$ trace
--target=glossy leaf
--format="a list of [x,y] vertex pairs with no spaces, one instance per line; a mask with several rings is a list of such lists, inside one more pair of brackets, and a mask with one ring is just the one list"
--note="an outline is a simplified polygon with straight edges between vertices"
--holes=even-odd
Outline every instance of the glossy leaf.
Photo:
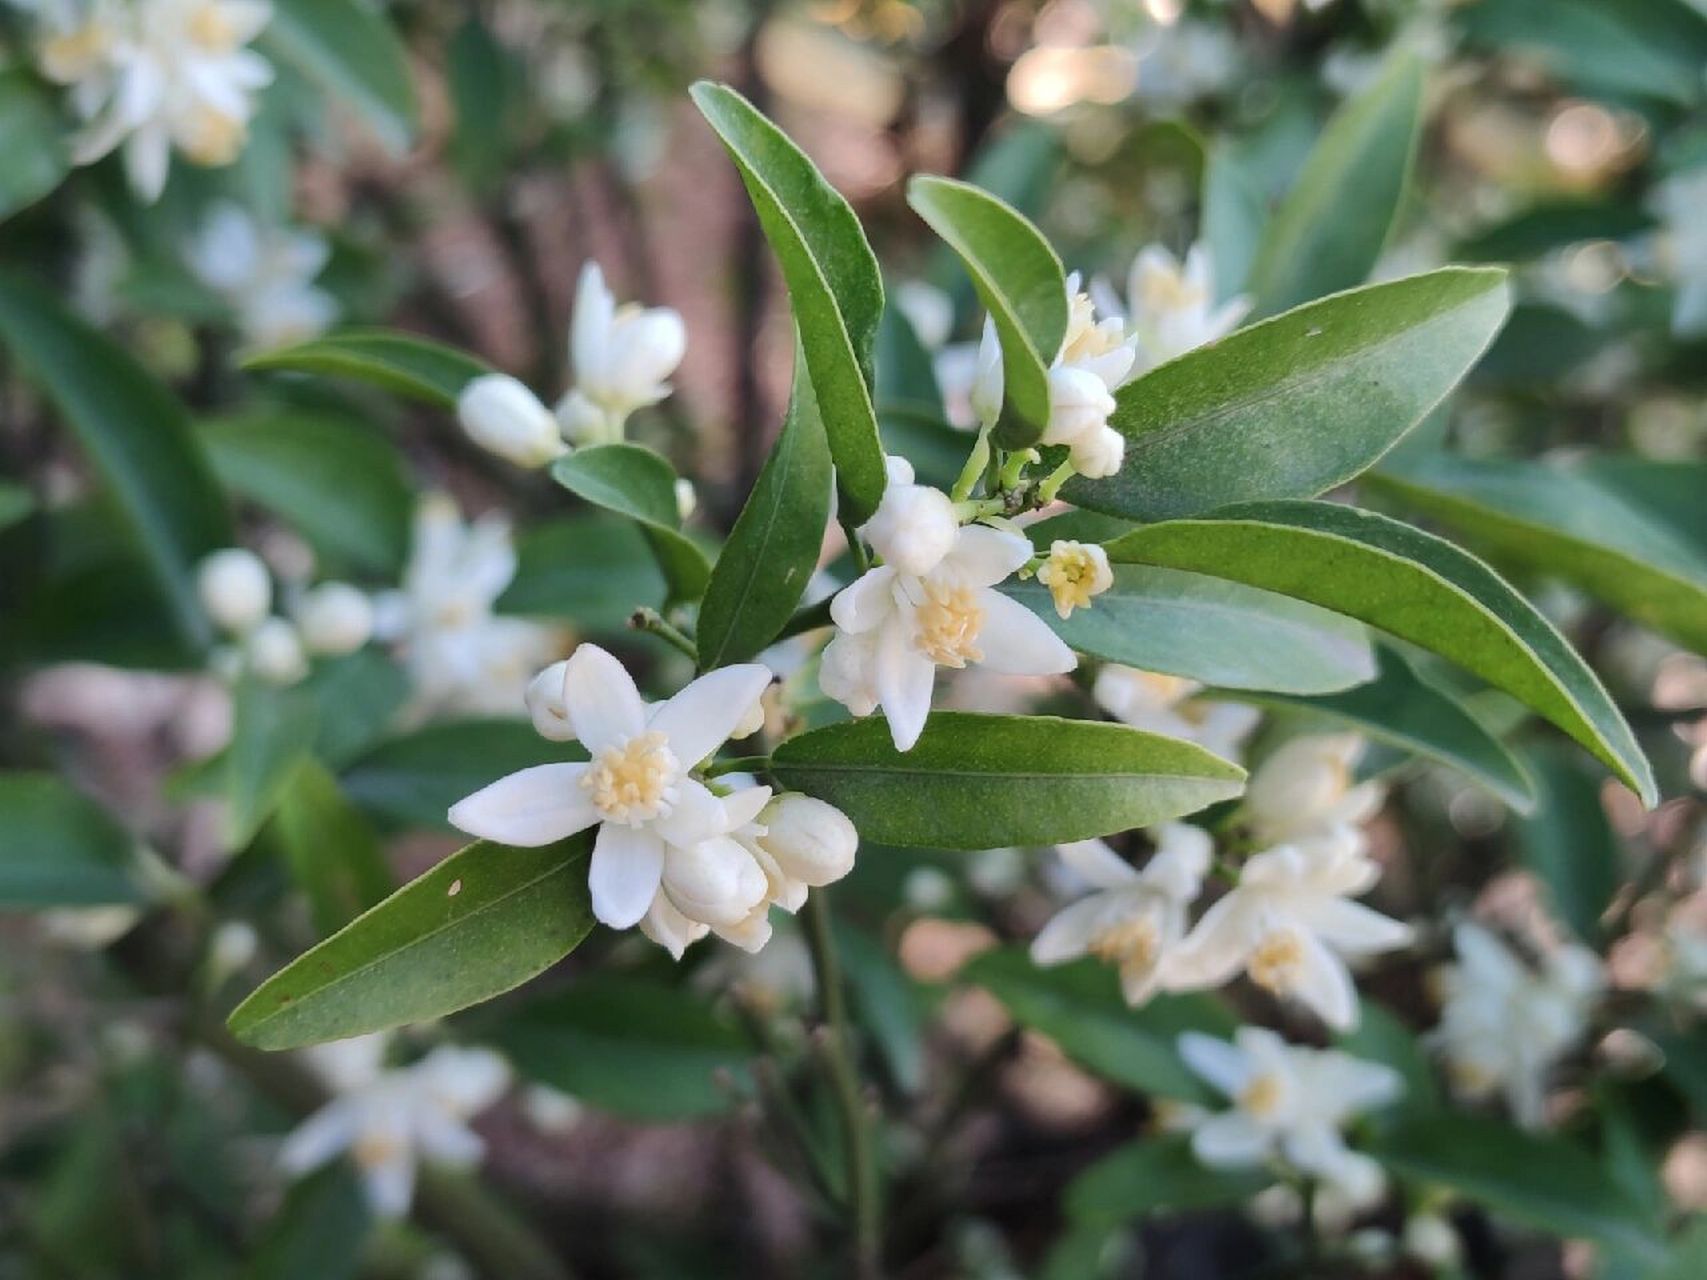
[[1111,560],[1155,564],[1208,573],[1287,594],[1351,616],[1454,661],[1539,712],[1597,756],[1652,806],[1657,797],[1651,771],[1627,724],[1594,673],[1544,617],[1479,560],[1447,542],[1384,516],[1328,503],[1278,502],[1229,507],[1206,519],[1172,521],[1137,530],[1107,545]]
[[1047,370],[1060,348],[1066,330],[1068,311],[1065,283],[1061,262],[1043,235],[1017,211],[996,197],[969,184],[938,177],[917,176],[908,185],[908,203],[959,256],[972,278],[979,297],[994,322],[1003,353],[1004,411],[994,437],[1008,448],[1035,444],[1048,423],[1050,399]]
[[1164,364],[1119,389],[1113,424],[1128,440],[1121,472],[1103,481],[1073,480],[1063,492],[1076,505],[1147,522],[1197,514],[1236,501],[1315,496],[1348,480],[1370,466],[1434,408],[1476,362],[1504,321],[1509,303],[1505,274],[1495,268],[1450,268],[1321,299]]
[[702,81],[691,89],[694,102],[725,146],[738,169],[784,276],[835,465],[844,519],[856,526],[870,517],[880,499],[887,480],[874,405],[873,348],[885,297],[878,265],[854,211],[797,146],[744,98],[729,87]]
[[1241,793],[1244,771],[1195,745],[1113,724],[1053,718],[934,712],[914,748],[904,753],[894,750],[887,723],[879,717],[828,726],[786,741],[772,755],[772,771],[783,786],[820,797],[846,811],[865,839],[884,844],[977,850],[1006,845],[1043,845],[1110,834],[1178,817]]
[[1309,300],[1363,283],[1380,255],[1405,191],[1420,131],[1423,100],[1423,67],[1416,57],[1401,54],[1374,84],[1342,105],[1328,123],[1292,187],[1271,218],[1260,245],[1247,288],[1255,298],[1258,315],[1274,314]]
[[[1476,545],[1511,562],[1568,579],[1626,614],[1700,652],[1707,653],[1707,540],[1667,521],[1663,511],[1649,511],[1629,493],[1601,480],[1594,464],[1472,460],[1437,454],[1391,473],[1377,473],[1369,478],[1379,491],[1443,523]],[[1661,463],[1630,459],[1639,468],[1707,494],[1707,464]],[[1700,526],[1701,508],[1698,502],[1691,517]]]
[[831,511],[833,481],[831,460],[822,422],[804,362],[797,351],[793,390],[786,421],[714,566],[699,613],[696,637],[701,671],[751,659],[773,641],[795,611],[817,565]]
[[0,908],[77,907],[140,903],[146,896],[136,870],[136,841],[98,804],[56,776],[44,773],[0,773],[0,880]]
[[349,329],[249,357],[243,367],[256,371],[278,370],[348,378],[446,408],[453,408],[462,389],[471,380],[491,370],[474,357],[437,342],[396,331]]
[[210,641],[213,634],[196,598],[194,567],[205,554],[231,544],[233,537],[228,512],[209,465],[193,439],[183,407],[127,351],[68,312],[54,295],[19,277],[0,277],[0,339],[19,372],[41,389],[77,441],[122,514],[184,640],[201,646]]
[[640,445],[611,444],[579,449],[558,459],[551,467],[552,478],[583,500],[638,522],[667,581],[669,601],[695,601],[704,594],[712,571],[704,551],[680,532],[680,516],[675,488],[676,474],[664,457]]
[[667,586],[643,533],[629,522],[600,510],[543,522],[520,533],[516,540],[517,570],[496,605],[499,613],[570,619],[589,632],[625,632],[627,621],[636,607],[663,605]]
[[264,34],[264,43],[329,93],[357,109],[382,143],[393,153],[404,152],[416,128],[416,104],[407,53],[385,13],[354,0],[275,0],[272,19]]
[[1259,1170],[1226,1170],[1207,1167],[1194,1156],[1187,1137],[1163,1135],[1143,1138],[1118,1148],[1077,1175],[1064,1191],[1064,1204],[1070,1219],[1082,1223],[1119,1223],[1161,1212],[1177,1212],[1243,1204],[1273,1180]]
[[299,766],[309,756],[316,734],[317,714],[313,699],[301,689],[282,689],[254,680],[246,680],[236,689],[232,737],[224,761],[225,836],[230,849],[244,848],[274,811]]
[[7,217],[49,194],[64,178],[71,167],[64,120],[49,91],[28,72],[15,66],[0,70],[0,218]]
[[1058,618],[1047,587],[1033,580],[1004,583],[1002,590],[1035,611],[1074,650],[1097,658],[1229,688],[1275,690],[1302,694],[1344,689],[1375,676],[1374,658],[1364,629],[1353,621],[1283,596],[1202,575],[1137,565],[1119,565],[1114,569],[1114,585],[1066,620]]
[[228,1026],[239,1039],[263,1050],[295,1048],[442,1017],[516,987],[560,960],[590,932],[594,922],[586,884],[590,836],[584,835],[537,849],[514,849],[480,841],[468,846],[388,898],[269,978],[232,1013]]
[[1383,646],[1378,650],[1379,674],[1369,684],[1318,697],[1295,697],[1284,694],[1232,693],[1232,697],[1261,706],[1299,709],[1337,721],[1372,738],[1463,772],[1519,812],[1530,812],[1535,806],[1534,784],[1516,757],[1453,696],[1422,679],[1396,650]]
[[308,897],[317,929],[322,935],[331,933],[386,897],[395,887],[375,833],[359,810],[343,795],[336,781],[317,760],[302,759],[284,787],[274,817],[274,832],[295,881]]

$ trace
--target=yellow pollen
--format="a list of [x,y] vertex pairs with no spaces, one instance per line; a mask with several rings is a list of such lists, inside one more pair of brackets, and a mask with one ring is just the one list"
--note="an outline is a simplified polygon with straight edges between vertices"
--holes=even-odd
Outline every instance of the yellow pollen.
[[1089,607],[1093,597],[1112,586],[1112,574],[1105,557],[1099,558],[1098,551],[1079,542],[1058,540],[1053,543],[1049,557],[1037,574],[1038,581],[1049,588],[1056,611],[1061,618],[1068,619],[1074,609]]
[[1159,941],[1158,932],[1152,919],[1146,915],[1124,920],[1100,930],[1091,940],[1089,950],[1096,957],[1108,963],[1147,967],[1156,956]]
[[363,1168],[371,1169],[392,1161],[403,1153],[402,1144],[392,1135],[387,1133],[369,1132],[361,1135],[352,1146],[351,1153],[357,1164]]
[[1489,1092],[1498,1081],[1497,1075],[1483,1064],[1459,1059],[1449,1059],[1446,1065],[1448,1075],[1460,1092],[1473,1095]]
[[1120,344],[1122,336],[1118,326],[1101,327],[1096,322],[1093,304],[1088,294],[1081,292],[1071,302],[1069,321],[1061,352],[1061,360],[1065,363],[1077,363],[1105,354]]
[[1203,288],[1189,282],[1182,271],[1152,270],[1145,272],[1140,286],[1146,310],[1176,311],[1201,306],[1207,301]]
[[605,821],[636,825],[668,813],[676,797],[674,784],[682,770],[663,733],[651,730],[603,750],[579,780]]
[[199,7],[190,18],[188,24],[188,33],[193,43],[210,52],[230,52],[237,44],[235,28],[218,4],[206,4]]
[[915,644],[919,651],[939,665],[958,669],[983,658],[983,654],[976,643],[985,620],[985,611],[978,603],[974,589],[963,586],[942,586],[927,583],[924,588],[926,599],[917,607]]
[[247,137],[246,125],[239,119],[205,106],[199,106],[186,121],[178,140],[180,148],[191,161],[199,165],[212,167],[230,164],[237,158]]
[[1272,1115],[1282,1101],[1282,1088],[1278,1079],[1269,1073],[1254,1078],[1239,1095],[1237,1101],[1241,1109],[1254,1116],[1262,1118]]
[[48,77],[58,83],[71,83],[85,78],[95,70],[110,48],[112,40],[109,28],[100,22],[90,22],[76,30],[50,39],[42,44],[39,55],[41,68]]
[[1284,994],[1292,988],[1304,959],[1304,948],[1296,934],[1287,929],[1268,934],[1254,951],[1248,963],[1247,972],[1253,981],[1276,994]]

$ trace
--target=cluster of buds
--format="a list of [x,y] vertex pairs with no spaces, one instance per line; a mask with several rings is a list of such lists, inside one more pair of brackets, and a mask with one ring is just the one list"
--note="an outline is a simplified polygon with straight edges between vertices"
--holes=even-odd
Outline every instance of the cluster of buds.
[[270,571],[258,555],[244,548],[232,547],[209,554],[197,568],[198,595],[208,616],[235,644],[235,665],[272,684],[292,684],[306,675],[309,655],[340,656],[362,648],[374,633],[374,604],[366,594],[350,584],[330,580],[291,594],[289,618],[273,614],[274,586]]

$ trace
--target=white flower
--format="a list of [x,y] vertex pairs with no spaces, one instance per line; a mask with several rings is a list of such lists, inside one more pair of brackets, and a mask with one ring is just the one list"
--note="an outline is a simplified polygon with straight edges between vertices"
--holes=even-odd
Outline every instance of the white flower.
[[1057,615],[1064,620],[1070,617],[1074,609],[1089,607],[1093,597],[1106,591],[1113,585],[1113,575],[1105,550],[1099,545],[1067,540],[1054,540],[1047,561],[1037,571],[1037,581],[1049,588]]
[[1130,1005],[1142,1004],[1160,985],[1172,952],[1185,934],[1188,907],[1198,894],[1212,854],[1212,840],[1202,829],[1176,822],[1156,829],[1157,851],[1140,871],[1124,861],[1102,840],[1086,840],[1060,846],[1061,859],[1095,890],[1062,910],[1045,925],[1031,946],[1032,960],[1039,965],[1055,965],[1090,954],[1118,967],[1124,996]]
[[1384,1174],[1372,1158],[1346,1148],[1341,1130],[1360,1113],[1393,1102],[1402,1093],[1402,1080],[1393,1069],[1339,1052],[1289,1046],[1273,1031],[1244,1025],[1230,1043],[1194,1032],[1181,1036],[1178,1049],[1189,1068],[1236,1104],[1231,1110],[1203,1118],[1192,1133],[1192,1150],[1203,1163],[1218,1168],[1256,1167],[1277,1156],[1299,1172],[1315,1176],[1359,1207],[1378,1200],[1385,1186]]
[[45,30],[39,43],[39,65],[49,78],[69,87],[71,107],[85,124],[71,147],[75,164],[90,164],[122,145],[127,176],[138,197],[152,203],[164,188],[173,146],[196,164],[218,166],[234,162],[245,141],[258,90],[272,81],[272,67],[247,46],[270,20],[272,9],[264,0],[135,0],[128,4],[57,4],[43,14]]
[[249,965],[259,951],[259,936],[254,926],[243,920],[224,921],[213,931],[208,945],[206,964],[211,984],[218,984]]
[[213,552],[201,561],[197,569],[198,596],[210,619],[223,630],[234,635],[245,634],[261,623],[269,613],[272,597],[272,582],[265,566],[258,556],[246,549],[234,547]]
[[568,660],[563,660],[546,667],[535,676],[525,691],[525,702],[535,729],[543,737],[551,741],[571,741],[575,736],[565,699],[565,674]]
[[1241,809],[1255,839],[1263,845],[1303,840],[1352,828],[1374,816],[1381,806],[1385,790],[1378,781],[1354,782],[1354,768],[1364,748],[1363,740],[1355,733],[1300,736],[1286,742],[1258,765],[1247,789]]
[[685,522],[690,519],[698,507],[698,493],[692,481],[684,477],[678,477],[674,484],[674,493],[679,521]]
[[1461,1245],[1457,1230],[1446,1218],[1437,1213],[1420,1212],[1409,1215],[1405,1223],[1402,1240],[1405,1253],[1431,1266],[1441,1268],[1456,1266],[1461,1256]]
[[1359,958],[1407,945],[1413,933],[1409,927],[1348,899],[1369,889],[1379,877],[1379,866],[1366,856],[1360,832],[1345,828],[1303,843],[1274,847],[1245,861],[1236,887],[1213,905],[1176,951],[1166,979],[1171,990],[1219,986],[1243,968],[1253,981],[1278,995],[1299,1000],[1336,1030],[1347,1030],[1357,1022],[1357,996],[1344,957]]
[[689,772],[716,751],[770,681],[770,671],[754,663],[721,668],[701,677],[664,702],[648,709],[623,666],[602,648],[583,643],[563,667],[563,705],[575,738],[589,751],[590,761],[535,766],[505,777],[453,806],[451,824],[472,835],[518,846],[541,846],[599,825],[589,872],[594,913],[611,928],[627,928],[646,915],[661,886],[674,909],[692,921],[714,926],[738,924],[764,896],[766,881],[749,853],[730,834],[754,819],[770,793],[758,786],[721,800]]
[[992,427],[1000,416],[1004,389],[1002,355],[999,338],[992,319],[987,315],[978,345],[968,394],[970,407],[981,426]]
[[1223,758],[1238,761],[1243,741],[1261,719],[1258,710],[1238,703],[1207,700],[1196,697],[1203,685],[1193,680],[1108,663],[1099,669],[1093,685],[1093,697],[1105,711],[1127,724],[1141,730],[1195,742]]
[[637,304],[617,305],[596,262],[589,262],[581,269],[569,342],[576,384],[556,408],[565,433],[579,445],[621,441],[627,417],[635,410],[658,403],[671,393],[668,381],[685,355],[686,333],[680,314],[668,307],[644,309]]
[[1212,253],[1205,243],[1192,245],[1182,264],[1162,245],[1149,245],[1136,255],[1128,275],[1126,324],[1135,337],[1139,369],[1144,371],[1230,334],[1250,310],[1251,300],[1241,296],[1216,304]]
[[199,231],[185,246],[184,255],[192,272],[232,308],[245,341],[254,346],[265,348],[313,337],[331,325],[339,313],[335,298],[312,283],[327,263],[330,251],[325,239],[315,233],[263,225],[235,202],[222,201],[213,206]]
[[467,1122],[498,1099],[509,1085],[510,1072],[502,1058],[487,1049],[440,1046],[409,1068],[379,1070],[385,1038],[371,1036],[308,1051],[311,1063],[338,1095],[290,1133],[279,1153],[280,1167],[298,1178],[348,1151],[356,1165],[371,1209],[382,1218],[399,1218],[410,1208],[418,1164],[425,1160],[463,1168],[477,1164],[484,1153],[484,1143]]
[[1431,1040],[1444,1056],[1455,1091],[1472,1099],[1502,1090],[1515,1117],[1525,1126],[1536,1127],[1545,1121],[1546,1084],[1553,1068],[1586,1034],[1591,1013],[1604,984],[1603,969],[1596,955],[1579,946],[1564,946],[1548,954],[1539,970],[1532,970],[1492,933],[1468,921],[1453,931],[1458,960],[1439,975],[1445,999],[1441,1021]]
[[1023,535],[975,525],[958,529],[949,552],[924,574],[908,574],[889,564],[872,569],[833,598],[831,614],[838,630],[823,656],[819,682],[826,695],[844,703],[857,716],[883,706],[896,748],[905,752],[917,741],[929,712],[937,666],[960,668],[975,662],[1001,674],[1055,675],[1073,670],[1077,658],[1038,616],[993,588],[1031,558],[1031,546]]
[[1238,41],[1223,25],[1188,20],[1166,25],[1160,23],[1147,25],[1140,45],[1136,97],[1155,106],[1178,108],[1225,90],[1239,70],[1240,56]]
[[941,491],[914,483],[914,469],[905,459],[891,455],[886,461],[888,482],[877,510],[859,532],[883,561],[905,575],[920,576],[934,569],[953,547],[960,525],[952,501]]
[[417,510],[411,558],[399,593],[383,601],[376,633],[401,643],[419,707],[436,711],[511,715],[519,710],[531,675],[562,651],[557,629],[525,619],[495,615],[495,603],[515,574],[517,561],[508,521],[493,513],[465,525],[448,495],[427,496]]
[[308,663],[298,631],[291,623],[281,618],[269,617],[252,629],[245,638],[244,649],[247,662],[254,674],[267,682],[279,685],[293,684],[307,675]]
[[319,584],[304,595],[296,611],[296,619],[304,643],[311,652],[326,655],[348,654],[362,647],[372,635],[374,623],[373,603],[366,594],[350,584],[335,581]]
[[507,375],[495,373],[476,377],[466,385],[457,400],[457,416],[467,435],[482,448],[524,468],[540,468],[567,451],[557,418],[521,381]]

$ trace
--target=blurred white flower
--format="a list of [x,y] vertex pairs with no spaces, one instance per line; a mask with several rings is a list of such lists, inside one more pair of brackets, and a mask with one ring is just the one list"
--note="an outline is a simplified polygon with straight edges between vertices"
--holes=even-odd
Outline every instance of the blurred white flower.
[[1307,840],[1352,830],[1375,815],[1384,799],[1384,789],[1378,781],[1354,782],[1354,769],[1365,743],[1356,733],[1303,735],[1289,740],[1260,763],[1251,779],[1242,804],[1242,814],[1258,844],[1267,845]]
[[1438,1213],[1418,1212],[1410,1214],[1405,1223],[1402,1239],[1403,1250],[1406,1254],[1433,1267],[1442,1268],[1456,1266],[1461,1257],[1462,1249],[1457,1229],[1447,1219]]
[[1061,910],[1043,927],[1031,946],[1032,961],[1040,965],[1055,965],[1090,954],[1118,968],[1125,1000],[1135,1006],[1147,1000],[1162,982],[1172,954],[1186,933],[1188,905],[1197,897],[1214,850],[1208,833],[1188,824],[1173,823],[1155,829],[1157,850],[1142,869],[1133,868],[1101,840],[1078,841],[1058,847],[1063,862],[1093,887],[1093,892]]
[[1261,718],[1257,709],[1238,703],[1210,700],[1197,697],[1203,686],[1196,681],[1115,664],[1106,664],[1099,669],[1093,685],[1093,697],[1106,712],[1134,728],[1197,743],[1213,753],[1235,762],[1240,758],[1243,742]]
[[588,261],[583,268],[577,289],[570,342],[575,384],[556,409],[567,438],[579,445],[621,441],[626,420],[635,410],[658,403],[671,393],[669,381],[685,354],[686,334],[680,313],[668,307],[643,308],[637,304],[617,305],[597,263]]
[[374,611],[372,601],[365,593],[348,583],[330,581],[316,585],[303,596],[296,609],[296,620],[303,642],[311,653],[333,656],[351,653],[365,645],[373,633]]
[[258,91],[274,78],[270,64],[247,46],[269,22],[273,10],[266,0],[132,0],[128,2],[57,0],[41,7],[37,63],[48,78],[69,88],[71,108],[85,125],[72,143],[72,162],[89,165],[122,145],[125,168],[133,190],[146,203],[157,199],[165,185],[173,147],[195,164],[217,166],[233,163],[244,146]]
[[1311,1174],[1361,1208],[1375,1203],[1385,1189],[1385,1176],[1374,1159],[1346,1147],[1341,1130],[1358,1115],[1396,1100],[1402,1093],[1402,1079],[1393,1069],[1336,1051],[1288,1046],[1275,1032],[1247,1025],[1238,1029],[1231,1043],[1193,1032],[1180,1037],[1179,1050],[1188,1067],[1234,1103],[1233,1109],[1201,1119],[1192,1133],[1192,1150],[1204,1164],[1221,1168],[1259,1167],[1278,1157],[1300,1173]]
[[184,257],[193,274],[230,306],[246,343],[263,349],[316,336],[332,324],[339,312],[335,298],[312,283],[328,261],[330,250],[324,238],[313,232],[265,225],[233,201],[220,201],[212,207],[197,233],[184,245]]
[[232,547],[214,552],[203,558],[197,567],[197,585],[200,602],[212,621],[223,630],[232,635],[245,635],[268,617],[272,600],[272,582],[266,567],[258,556],[244,548]]
[[259,936],[254,926],[245,921],[234,920],[222,922],[213,932],[208,945],[206,965],[210,984],[216,985],[233,976],[252,962],[259,949]]
[[1113,585],[1113,574],[1105,550],[1099,545],[1067,540],[1054,540],[1045,563],[1037,571],[1037,580],[1049,589],[1058,616],[1064,620],[1070,617],[1074,609],[1090,607],[1093,597],[1106,591]]
[[937,351],[943,347],[952,332],[954,320],[954,305],[949,293],[922,280],[905,280],[896,285],[890,293],[891,302],[908,322],[919,342],[928,351]]
[[586,1112],[585,1106],[574,1096],[547,1085],[535,1083],[527,1086],[521,1092],[520,1107],[523,1114],[533,1127],[543,1133],[555,1135],[566,1133],[578,1125]]
[[1441,1022],[1430,1038],[1445,1059],[1454,1090],[1466,1098],[1480,1098],[1502,1090],[1515,1118],[1526,1127],[1538,1127],[1545,1122],[1546,1087],[1551,1070],[1583,1037],[1605,980],[1600,960],[1585,948],[1568,944],[1549,953],[1538,970],[1529,967],[1490,931],[1467,921],[1453,931],[1458,963],[1445,967],[1438,976],[1444,997]]
[[467,1123],[497,1100],[509,1086],[510,1070],[502,1058],[488,1049],[440,1046],[409,1067],[381,1069],[385,1038],[379,1034],[308,1050],[310,1064],[337,1095],[290,1133],[279,1153],[279,1165],[289,1176],[300,1177],[347,1152],[354,1161],[372,1212],[383,1218],[400,1218],[411,1205],[418,1166],[424,1162],[471,1168],[484,1155],[484,1142]]
[[252,629],[244,639],[243,655],[249,669],[262,680],[277,685],[290,685],[300,680],[308,673],[308,661],[298,629],[283,618],[268,617]]
[[507,374],[493,373],[471,379],[457,399],[457,417],[467,435],[480,447],[523,468],[541,468],[567,451],[556,416],[522,383]]
[[1134,258],[1128,277],[1125,324],[1136,340],[1136,367],[1142,372],[1221,338],[1235,329],[1251,308],[1251,299],[1237,296],[1217,305],[1212,254],[1207,244],[1193,244],[1182,264],[1162,245],[1148,245]]

